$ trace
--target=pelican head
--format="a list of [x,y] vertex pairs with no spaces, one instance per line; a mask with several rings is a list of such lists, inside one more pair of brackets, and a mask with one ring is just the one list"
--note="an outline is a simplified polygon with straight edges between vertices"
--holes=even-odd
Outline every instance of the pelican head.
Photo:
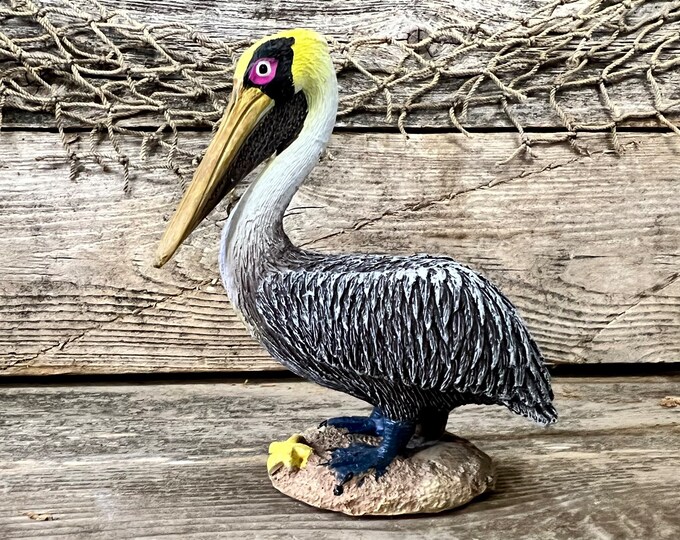
[[266,37],[255,43],[243,53],[235,67],[232,94],[218,130],[195,173],[192,181],[167,226],[156,251],[154,265],[159,268],[169,260],[181,244],[198,225],[233,188],[258,165],[274,155],[282,152],[296,139],[307,122],[317,103],[327,98],[323,93],[330,80],[336,80],[326,41],[323,36],[311,30],[295,29]]

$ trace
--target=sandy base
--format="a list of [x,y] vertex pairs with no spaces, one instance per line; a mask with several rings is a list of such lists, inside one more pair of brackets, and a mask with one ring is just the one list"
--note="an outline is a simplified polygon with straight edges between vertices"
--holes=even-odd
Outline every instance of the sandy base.
[[352,515],[392,515],[441,512],[464,504],[493,488],[495,481],[495,468],[490,457],[484,453],[467,440],[451,436],[447,440],[415,452],[407,457],[398,457],[390,466],[385,475],[378,479],[372,474],[347,482],[341,495],[334,495],[336,480],[333,472],[323,464],[329,459],[331,450],[338,447],[345,447],[354,442],[377,444],[378,439],[373,437],[349,435],[332,427],[310,429],[302,434],[306,443],[315,450],[304,469],[291,471],[283,467],[269,474],[275,488],[288,496],[316,507]]

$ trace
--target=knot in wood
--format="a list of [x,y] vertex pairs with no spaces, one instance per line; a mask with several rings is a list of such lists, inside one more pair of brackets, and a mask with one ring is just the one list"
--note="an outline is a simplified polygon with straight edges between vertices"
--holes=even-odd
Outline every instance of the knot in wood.
[[430,42],[426,43],[422,43],[432,36],[429,31],[420,27],[416,27],[416,28],[407,33],[407,43],[413,46],[413,50],[418,51],[423,58],[430,59],[434,56],[430,49]]
[[416,44],[427,38],[429,36],[429,32],[425,29],[417,26],[407,33],[407,42],[410,44]]

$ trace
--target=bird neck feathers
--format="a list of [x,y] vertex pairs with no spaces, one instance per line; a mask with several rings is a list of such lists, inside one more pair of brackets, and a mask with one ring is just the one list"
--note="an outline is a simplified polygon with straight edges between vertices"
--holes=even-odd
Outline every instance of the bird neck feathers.
[[257,270],[264,261],[275,263],[272,258],[290,243],[283,230],[283,216],[296,191],[317,163],[329,140],[335,123],[338,99],[337,80],[330,56],[326,55],[326,62],[316,62],[316,74],[308,77],[303,88],[308,104],[308,113],[302,129],[296,139],[279,154],[273,157],[258,178],[254,180],[230,215],[223,231],[220,256],[220,269],[227,293],[238,308],[241,303],[243,289],[247,288],[247,281],[256,278]]

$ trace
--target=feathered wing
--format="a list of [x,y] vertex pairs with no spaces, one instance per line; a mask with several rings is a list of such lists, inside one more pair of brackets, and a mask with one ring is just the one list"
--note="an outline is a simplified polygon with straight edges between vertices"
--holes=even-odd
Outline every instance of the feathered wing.
[[256,303],[266,334],[263,338],[278,359],[301,374],[323,384],[349,373],[422,391],[462,396],[471,401],[498,403],[543,424],[555,421],[557,414],[551,403],[553,397],[548,374],[539,351],[513,305],[495,286],[471,270],[450,259],[430,257],[388,257],[353,255],[304,260],[300,265],[286,270],[272,270],[266,274],[258,290]]

